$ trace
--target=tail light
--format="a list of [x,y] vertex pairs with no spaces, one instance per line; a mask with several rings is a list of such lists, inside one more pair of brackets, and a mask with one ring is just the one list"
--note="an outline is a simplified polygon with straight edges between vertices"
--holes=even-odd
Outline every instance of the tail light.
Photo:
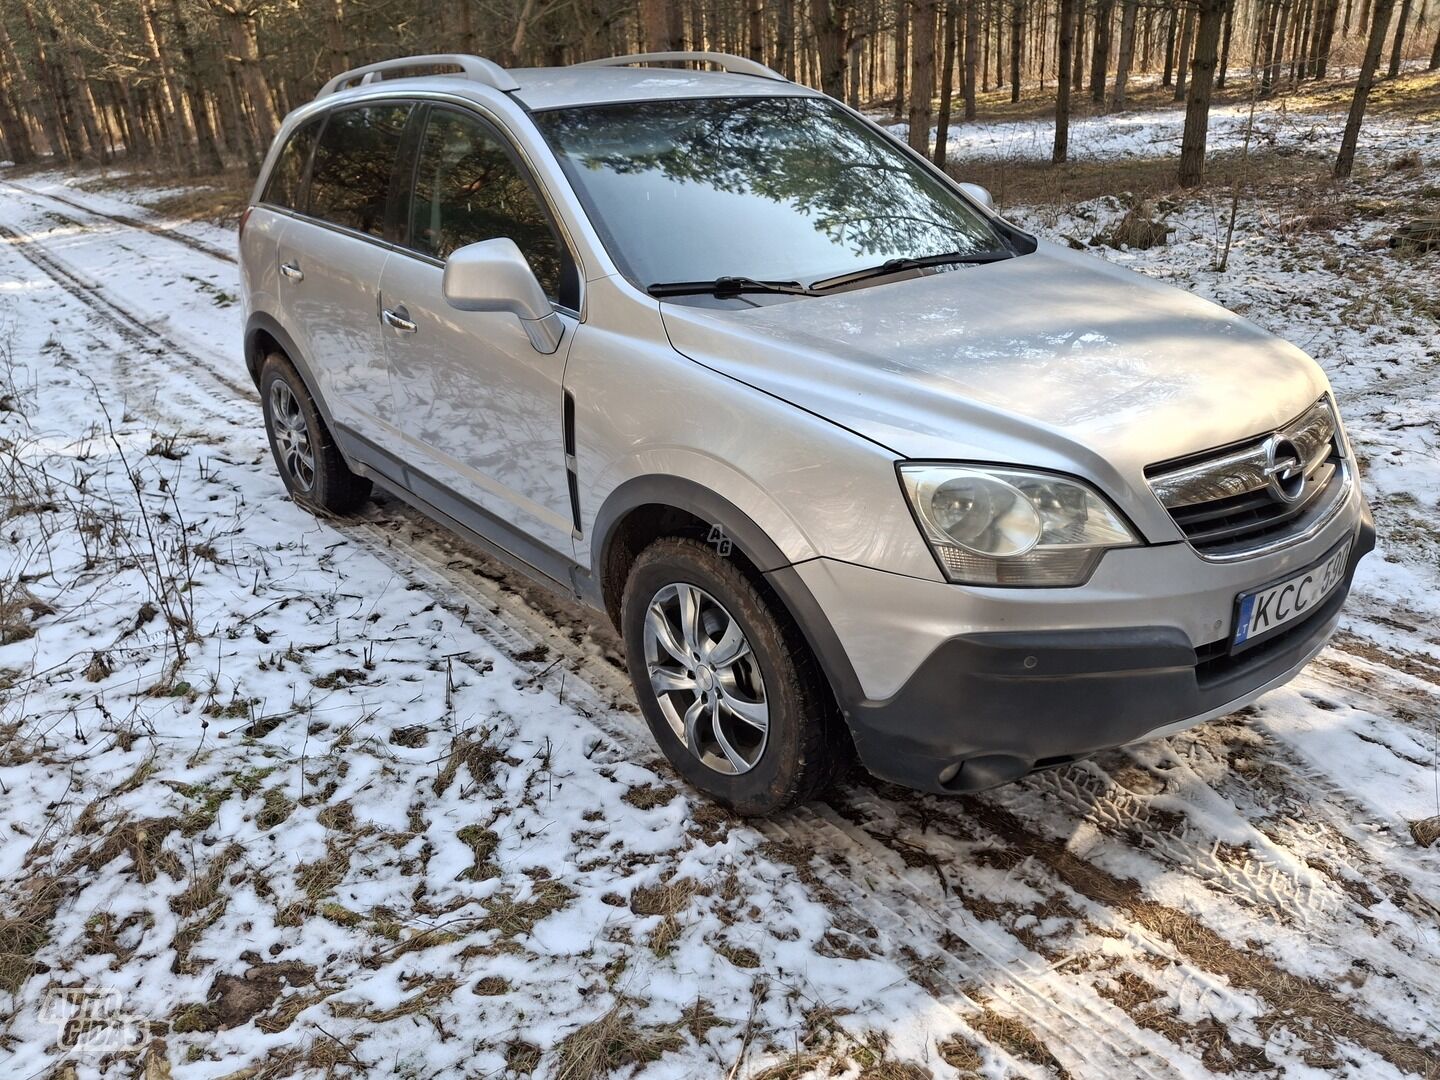
[[254,209],[254,205],[248,205],[243,211],[239,219],[238,238],[243,241],[243,236],[246,225]]

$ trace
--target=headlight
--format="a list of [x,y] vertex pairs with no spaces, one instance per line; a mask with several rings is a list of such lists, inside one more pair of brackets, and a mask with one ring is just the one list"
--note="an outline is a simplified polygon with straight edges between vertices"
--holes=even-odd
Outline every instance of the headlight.
[[1138,542],[1128,526],[1100,495],[1079,481],[1039,472],[993,467],[903,464],[898,467],[902,483],[927,540],[950,581],[986,585],[1039,586],[1073,586],[1085,583],[1106,549]]

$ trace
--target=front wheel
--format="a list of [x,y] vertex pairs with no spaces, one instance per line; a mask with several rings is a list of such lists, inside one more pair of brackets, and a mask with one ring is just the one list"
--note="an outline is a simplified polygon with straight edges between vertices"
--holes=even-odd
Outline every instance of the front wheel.
[[694,539],[668,538],[657,541],[640,554],[631,570],[622,602],[621,620],[630,674],[648,724],[669,761],[691,784],[744,814],[769,815],[812,797],[830,783],[847,757],[848,741],[825,682],[797,628],[772,597],[762,592],[740,566]]

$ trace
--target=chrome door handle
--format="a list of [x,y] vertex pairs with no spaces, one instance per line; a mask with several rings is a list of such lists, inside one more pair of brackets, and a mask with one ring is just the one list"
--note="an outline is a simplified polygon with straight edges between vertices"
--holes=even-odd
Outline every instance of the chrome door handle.
[[303,280],[304,274],[298,266],[293,262],[283,264],[279,267],[280,273],[286,277],[298,281]]
[[402,333],[415,333],[418,325],[407,317],[408,313],[403,306],[397,310],[385,309],[381,312],[382,322]]

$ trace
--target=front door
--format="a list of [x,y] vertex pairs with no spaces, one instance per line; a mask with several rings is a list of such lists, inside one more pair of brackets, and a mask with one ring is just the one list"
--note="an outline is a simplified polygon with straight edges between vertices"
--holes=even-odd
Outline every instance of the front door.
[[[391,314],[382,324],[395,390],[394,414],[407,445],[405,457],[422,476],[410,477],[418,494],[542,570],[556,559],[571,560],[572,523],[563,446],[563,373],[576,320],[563,308],[577,288],[574,265],[535,192],[500,133],[474,113],[436,105],[430,110],[420,142],[403,244],[386,263],[380,285],[382,311]],[[556,353],[537,353],[516,316],[501,312],[462,312],[447,305],[442,294],[443,261],[458,247],[503,236],[515,240],[559,311],[566,332]],[[460,514],[450,509],[458,495]]]

